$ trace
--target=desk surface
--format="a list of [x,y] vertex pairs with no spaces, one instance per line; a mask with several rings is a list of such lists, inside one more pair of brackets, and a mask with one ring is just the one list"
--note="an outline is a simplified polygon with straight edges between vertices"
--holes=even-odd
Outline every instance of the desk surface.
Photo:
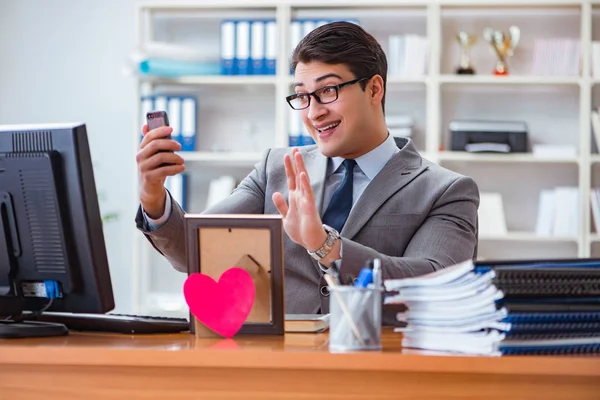
[[519,374],[594,376],[600,378],[600,357],[528,356],[484,357],[432,355],[401,349],[401,335],[388,331],[383,331],[383,352],[358,352],[342,354],[328,353],[328,334],[287,334],[283,336],[245,336],[232,339],[197,339],[191,334],[157,335],[119,335],[75,333],[63,337],[9,340],[0,340],[0,364],[31,364],[117,366],[184,367],[289,368],[297,369],[305,367],[338,370],[420,371]]
[[[0,383],[0,395],[11,388],[22,395],[37,372],[39,379],[47,380],[60,389],[60,380],[68,377],[64,384],[70,387],[80,380],[90,391],[95,387],[90,382],[90,376],[103,381],[94,390],[106,390],[107,382],[117,382],[127,376],[131,377],[119,385],[121,398],[136,398],[125,386],[151,387],[156,396],[172,396],[176,387],[164,379],[188,376],[195,382],[176,380],[190,394],[211,393],[218,399],[234,398],[242,393],[245,398],[294,398],[300,389],[304,394],[307,382],[317,383],[320,378],[344,375],[354,385],[362,378],[378,383],[377,387],[392,398],[400,398],[399,394],[418,394],[420,398],[428,398],[427,393],[434,389],[432,399],[441,390],[461,390],[470,395],[484,395],[488,398],[505,398],[511,386],[522,395],[526,393],[541,395],[543,390],[546,398],[560,398],[561,393],[580,398],[600,398],[600,357],[554,357],[520,356],[498,357],[442,356],[409,354],[401,349],[401,336],[388,330],[383,335],[383,352],[335,354],[328,353],[328,334],[287,334],[283,337],[245,336],[232,339],[196,339],[190,334],[142,336],[73,333],[63,337],[30,339],[0,340]],[[334,398],[351,395],[359,399],[361,391],[352,386],[352,391],[345,394],[338,390],[327,395]],[[210,386],[202,380],[202,376],[210,376]],[[502,385],[502,390],[491,396],[497,385]],[[224,387],[234,379],[236,388]],[[221,382],[225,394],[219,391],[216,382]],[[65,399],[64,389],[56,396]],[[31,392],[31,398],[39,395]]]

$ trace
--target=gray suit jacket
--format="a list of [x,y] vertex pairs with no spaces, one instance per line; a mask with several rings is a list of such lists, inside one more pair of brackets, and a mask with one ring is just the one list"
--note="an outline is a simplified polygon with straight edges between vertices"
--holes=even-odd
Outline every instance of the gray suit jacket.
[[[356,276],[369,259],[381,258],[384,279],[406,277],[428,273],[475,257],[477,246],[477,210],[479,202],[478,188],[472,179],[450,171],[422,158],[409,139],[397,139],[399,151],[370,183],[354,206],[342,231],[342,253],[341,274]],[[209,209],[204,213],[279,214],[272,201],[272,194],[277,191],[287,196],[287,181],[283,163],[284,153],[291,153],[291,148],[271,149],[227,199]],[[285,292],[285,313],[306,313],[329,312],[328,291],[320,289],[326,285],[317,262],[310,257],[304,248],[296,244],[284,234]],[[166,224],[156,231],[149,232],[140,209],[136,218],[137,226],[178,271],[187,272],[185,250],[183,210],[173,201],[173,211]],[[327,158],[314,145],[300,148],[307,168],[319,211],[322,205],[327,162]]]

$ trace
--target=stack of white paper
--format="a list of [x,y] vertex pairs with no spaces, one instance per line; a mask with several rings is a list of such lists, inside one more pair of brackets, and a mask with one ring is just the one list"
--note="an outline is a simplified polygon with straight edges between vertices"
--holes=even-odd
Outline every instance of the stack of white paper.
[[468,261],[423,276],[383,281],[387,292],[399,292],[386,297],[384,304],[404,304],[406,311],[397,314],[397,320],[406,323],[406,327],[394,329],[403,333],[403,347],[481,355],[500,355],[497,344],[505,338],[504,332],[510,329],[510,324],[501,321],[507,316],[507,309],[498,308],[496,302],[504,297],[492,282],[495,275],[494,269],[482,274],[475,273],[472,261]]

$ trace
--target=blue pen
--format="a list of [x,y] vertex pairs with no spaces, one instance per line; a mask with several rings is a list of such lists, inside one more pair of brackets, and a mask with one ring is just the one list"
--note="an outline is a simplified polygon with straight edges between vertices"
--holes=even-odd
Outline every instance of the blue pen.
[[358,277],[355,282],[354,285],[355,288],[366,288],[369,284],[373,282],[373,270],[369,268],[363,268],[360,272]]

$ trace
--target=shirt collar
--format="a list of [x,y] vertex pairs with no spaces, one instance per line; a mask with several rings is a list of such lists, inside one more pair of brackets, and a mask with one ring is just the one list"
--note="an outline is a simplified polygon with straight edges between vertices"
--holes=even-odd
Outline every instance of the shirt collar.
[[[392,135],[388,135],[385,141],[377,147],[369,152],[357,158],[356,159],[357,165],[370,181],[373,180],[393,155],[397,153],[399,150]],[[332,157],[330,165],[331,169],[328,169],[327,176],[329,176],[338,170],[345,158],[337,157]]]

